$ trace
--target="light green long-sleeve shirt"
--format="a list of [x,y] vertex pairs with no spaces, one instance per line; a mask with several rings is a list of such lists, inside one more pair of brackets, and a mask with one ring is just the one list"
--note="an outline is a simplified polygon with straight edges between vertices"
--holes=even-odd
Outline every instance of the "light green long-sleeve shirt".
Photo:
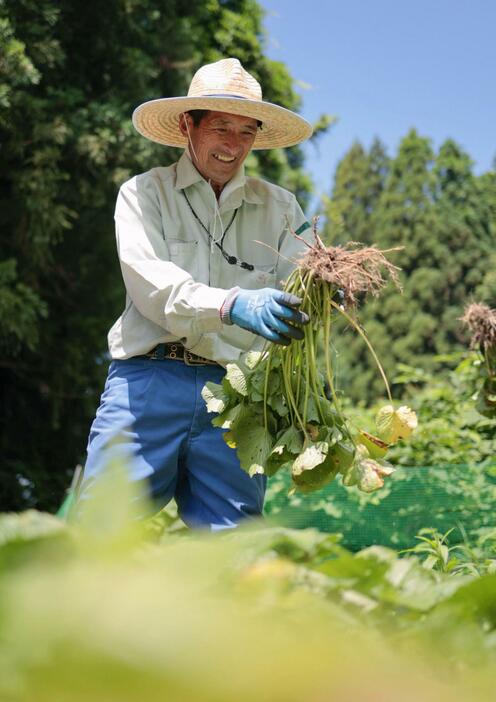
[[[108,336],[110,355],[115,359],[124,359],[145,353],[160,343],[179,340],[194,353],[223,364],[237,360],[242,352],[263,347],[264,339],[236,326],[223,325],[220,316],[220,309],[229,291],[236,286],[246,289],[281,286],[306,246],[289,231],[305,230],[305,218],[294,196],[284,189],[257,178],[246,177],[242,168],[226,185],[217,204],[214,191],[198,172],[185,152],[177,163],[167,167],[157,167],[128,181],[120,188],[115,211],[117,246],[126,292],[126,308],[112,327]],[[209,231],[213,239],[219,242],[237,208],[236,215],[223,240],[223,247],[227,254],[254,266],[252,271],[228,263],[190,209],[185,194],[197,216]]]

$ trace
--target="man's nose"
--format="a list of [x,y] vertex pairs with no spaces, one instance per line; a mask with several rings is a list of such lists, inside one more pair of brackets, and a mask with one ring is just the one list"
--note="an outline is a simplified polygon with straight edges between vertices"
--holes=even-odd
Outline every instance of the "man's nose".
[[240,147],[241,143],[241,137],[234,133],[229,133],[231,134],[226,134],[223,140],[225,147],[232,151],[238,151]]

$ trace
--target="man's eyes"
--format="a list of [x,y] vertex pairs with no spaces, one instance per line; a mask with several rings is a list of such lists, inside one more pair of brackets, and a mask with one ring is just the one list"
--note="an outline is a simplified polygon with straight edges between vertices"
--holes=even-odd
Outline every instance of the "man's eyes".
[[[241,135],[246,137],[250,137],[254,136],[256,132],[250,130],[246,130],[241,132]],[[216,127],[214,128],[217,133],[224,134],[228,132],[228,128],[224,127]]]

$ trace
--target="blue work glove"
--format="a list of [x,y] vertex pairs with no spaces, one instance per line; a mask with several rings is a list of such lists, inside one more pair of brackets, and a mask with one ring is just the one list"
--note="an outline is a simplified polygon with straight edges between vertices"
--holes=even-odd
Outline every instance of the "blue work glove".
[[292,324],[302,325],[308,323],[309,319],[307,315],[297,309],[301,303],[301,299],[293,295],[271,288],[265,288],[256,290],[239,289],[230,310],[230,318],[232,323],[261,336],[270,341],[283,345],[289,345],[292,339],[301,340],[304,336],[303,331]]

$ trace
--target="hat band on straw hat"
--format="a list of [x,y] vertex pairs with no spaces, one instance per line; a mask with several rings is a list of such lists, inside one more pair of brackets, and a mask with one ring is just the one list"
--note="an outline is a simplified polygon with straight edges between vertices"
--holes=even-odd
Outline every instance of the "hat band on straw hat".
[[[150,140],[169,146],[186,147],[187,142],[178,125],[182,114],[191,110],[207,110],[228,113],[253,118],[262,123],[256,135],[252,149],[266,149],[292,146],[301,142],[310,137],[312,133],[312,126],[298,114],[278,105],[263,101],[260,85],[249,73],[245,71],[237,59],[229,58],[201,67],[194,76],[187,97],[164,98],[147,101],[136,108],[133,114],[133,123],[138,132]],[[225,92],[218,89],[224,87]]]
[[195,96],[198,97],[211,97],[216,98],[214,97],[223,98],[233,98],[246,100],[249,99],[242,95],[231,94],[223,93],[205,93],[201,96]]

